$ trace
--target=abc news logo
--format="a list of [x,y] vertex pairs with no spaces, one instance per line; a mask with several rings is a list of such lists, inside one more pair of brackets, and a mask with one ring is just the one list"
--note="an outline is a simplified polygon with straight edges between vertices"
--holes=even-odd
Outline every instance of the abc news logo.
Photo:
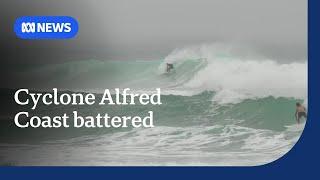
[[14,26],[14,30],[17,36],[22,39],[67,39],[75,37],[78,31],[78,22],[74,18],[67,16],[24,16],[16,19]]
[[26,33],[44,32],[71,32],[71,23],[45,23],[23,22],[21,25],[21,32]]

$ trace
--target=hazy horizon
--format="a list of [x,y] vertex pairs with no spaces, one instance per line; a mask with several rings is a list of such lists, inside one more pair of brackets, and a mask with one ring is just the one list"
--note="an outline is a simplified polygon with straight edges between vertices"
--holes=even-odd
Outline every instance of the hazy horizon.
[[[281,59],[285,62],[307,58],[307,1],[295,0],[272,0],[266,1],[244,0],[240,1],[234,0],[204,0],[196,1],[168,0],[156,1],[144,0],[128,1],[124,0],[116,1],[112,0],[102,1],[49,1],[49,0],[33,2],[15,1],[4,2],[5,9],[1,12],[1,18],[5,25],[0,30],[2,40],[1,44],[3,63],[51,63],[75,60],[93,59],[108,60],[115,60],[158,59],[163,58],[175,49],[194,45],[216,43],[237,44],[252,50],[266,57]],[[26,15],[67,15],[75,17],[80,25],[79,33],[75,39],[67,40],[21,40],[16,38],[12,29],[14,21],[17,17]]]

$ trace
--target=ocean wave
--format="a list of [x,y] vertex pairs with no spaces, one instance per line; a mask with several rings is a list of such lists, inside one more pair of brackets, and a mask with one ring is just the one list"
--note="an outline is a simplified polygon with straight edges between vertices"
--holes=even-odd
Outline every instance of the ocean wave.
[[289,151],[298,139],[300,132],[292,131],[275,132],[268,130],[261,130],[232,125],[225,126],[215,125],[213,126],[172,127],[160,126],[155,128],[139,129],[134,129],[130,131],[91,136],[85,136],[69,139],[45,142],[38,145],[29,146],[31,145],[12,144],[9,146],[4,144],[0,144],[2,157],[1,158],[3,162],[10,162],[16,165],[117,165],[189,165],[249,165],[261,165],[276,160]]
[[205,67],[195,73],[189,81],[183,84],[185,89],[191,89],[200,91],[213,91],[217,93],[213,100],[222,103],[237,103],[243,99],[261,98],[269,96],[280,97],[291,97],[303,99],[307,98],[307,62],[295,62],[284,64],[282,64],[272,59],[236,56],[232,54],[228,48],[223,49],[221,46],[200,46],[198,47],[185,48],[180,50],[176,50],[166,57],[165,62],[180,64],[189,59],[204,59],[207,63]]
[[[106,88],[130,88],[136,91],[151,91],[156,88],[161,88],[163,94],[170,94],[188,96],[198,94],[205,91],[214,91],[216,94],[212,100],[223,104],[234,103],[238,103],[246,99],[250,99],[261,98],[270,96],[277,97],[292,97],[307,100],[307,61],[299,61],[288,63],[281,63],[274,59],[263,58],[259,56],[239,55],[238,51],[234,52],[233,48],[214,44],[178,49],[175,50],[162,60],[150,61],[111,61],[89,60],[77,61],[46,65],[36,65],[24,68],[20,67],[12,67],[3,71],[10,73],[14,77],[15,81],[9,82],[13,88],[26,87],[37,89],[49,89],[55,87],[61,89],[74,91],[99,92]],[[165,72],[166,63],[174,63],[174,71],[170,73]]]

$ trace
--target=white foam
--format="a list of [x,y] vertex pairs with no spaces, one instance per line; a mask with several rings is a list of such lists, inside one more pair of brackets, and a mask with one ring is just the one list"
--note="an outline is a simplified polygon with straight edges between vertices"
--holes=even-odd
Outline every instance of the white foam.
[[293,131],[287,131],[279,132],[268,130],[256,129],[234,125],[221,126],[220,125],[208,126],[174,127],[158,126],[154,128],[136,129],[129,131],[109,134],[89,136],[84,136],[71,139],[49,142],[39,145],[15,145],[9,146],[0,144],[0,147],[6,147],[7,151],[1,149],[2,158],[7,162],[11,162],[16,165],[122,165],[225,165],[258,165],[267,163],[277,159],[290,150],[297,141],[302,129]]
[[167,61],[174,59],[177,61],[181,61],[192,58],[204,58],[208,60],[208,65],[197,73],[195,75],[191,80],[184,84],[185,88],[194,89],[211,90],[217,92],[217,94],[213,100],[222,103],[236,103],[244,99],[253,98],[259,98],[268,96],[281,97],[291,97],[303,99],[306,99],[307,95],[307,62],[296,62],[284,64],[279,63],[275,60],[249,57],[235,56],[229,48],[224,49],[220,46],[213,45],[211,46],[203,45],[205,46],[186,48],[179,51],[177,49],[164,60]]

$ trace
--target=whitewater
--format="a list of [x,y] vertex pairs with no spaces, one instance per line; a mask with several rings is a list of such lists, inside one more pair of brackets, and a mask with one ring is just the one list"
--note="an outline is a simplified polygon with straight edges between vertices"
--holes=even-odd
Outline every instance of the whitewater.
[[[295,102],[301,102],[307,107],[307,60],[293,60],[289,63],[282,63],[280,60],[253,56],[242,56],[235,54],[228,48],[216,46],[198,46],[175,50],[164,59],[148,61],[117,61],[85,60],[46,65],[35,65],[27,67],[12,67],[1,71],[14,72],[16,81],[10,88],[28,88],[40,91],[46,91],[53,88],[58,88],[73,92],[94,93],[98,96],[107,88],[131,88],[134,92],[153,93],[155,88],[161,88],[162,105],[156,107],[151,105],[145,106],[138,104],[134,106],[84,106],[78,107],[85,115],[107,111],[114,115],[137,115],[142,114],[150,110],[154,111],[155,119],[155,128],[111,129],[62,129],[49,131],[45,129],[34,131],[28,130],[17,133],[18,129],[5,130],[10,124],[11,113],[1,110],[1,123],[8,123],[2,129],[0,162],[4,164],[21,165],[160,165],[260,165],[269,163],[281,157],[291,149],[298,140],[304,128],[304,124],[296,124],[295,117]],[[69,106],[59,106],[51,109],[41,105],[36,114],[56,114],[71,112],[77,107]],[[174,63],[174,72],[165,73],[166,63]],[[11,90],[2,90],[2,94],[11,94]]]

